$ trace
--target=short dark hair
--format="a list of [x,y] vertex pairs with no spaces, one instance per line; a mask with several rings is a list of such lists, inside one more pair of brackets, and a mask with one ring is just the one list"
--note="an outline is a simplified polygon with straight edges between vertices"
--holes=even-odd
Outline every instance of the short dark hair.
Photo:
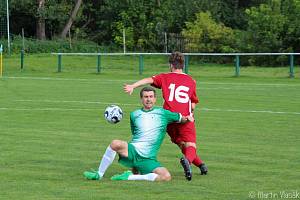
[[154,93],[154,97],[156,97],[156,91],[153,87],[147,86],[145,87],[143,87],[140,92],[140,98],[144,97],[143,96],[143,92],[144,92],[147,91],[145,92],[153,91]]
[[169,57],[169,64],[173,65],[171,66],[174,67],[176,69],[183,69],[184,67],[184,55],[180,52],[176,51],[172,53]]

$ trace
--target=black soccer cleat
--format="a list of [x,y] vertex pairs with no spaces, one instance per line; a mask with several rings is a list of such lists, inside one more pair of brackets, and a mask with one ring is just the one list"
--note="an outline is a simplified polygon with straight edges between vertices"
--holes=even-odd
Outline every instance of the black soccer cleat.
[[199,166],[201,174],[202,175],[207,175],[208,171],[208,170],[207,166],[203,163]]
[[192,172],[191,167],[188,160],[186,158],[182,157],[180,160],[180,162],[184,170],[185,176],[188,181],[191,181],[192,177]]

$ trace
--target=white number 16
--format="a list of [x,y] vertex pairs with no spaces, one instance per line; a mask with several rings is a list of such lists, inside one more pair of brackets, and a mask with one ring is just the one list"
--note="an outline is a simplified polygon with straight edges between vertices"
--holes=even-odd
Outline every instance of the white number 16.
[[176,88],[175,89],[175,84],[171,83],[173,84],[170,84],[168,88],[170,89],[170,92],[168,101],[173,101],[175,96],[175,100],[180,103],[187,103],[189,101],[189,97],[188,94],[189,88],[185,86],[179,86]]

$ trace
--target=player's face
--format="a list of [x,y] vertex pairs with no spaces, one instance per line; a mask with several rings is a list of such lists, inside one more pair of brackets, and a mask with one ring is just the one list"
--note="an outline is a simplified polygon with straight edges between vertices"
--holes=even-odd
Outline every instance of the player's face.
[[152,109],[152,108],[156,102],[156,98],[154,92],[152,91],[144,91],[141,100],[145,110],[148,110]]

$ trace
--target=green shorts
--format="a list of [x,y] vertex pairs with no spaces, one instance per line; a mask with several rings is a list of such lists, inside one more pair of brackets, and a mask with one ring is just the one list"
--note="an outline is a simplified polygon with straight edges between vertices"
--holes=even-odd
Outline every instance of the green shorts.
[[128,144],[128,157],[123,157],[119,155],[119,163],[125,166],[130,168],[134,168],[138,170],[141,174],[146,174],[150,173],[155,169],[158,167],[161,167],[161,164],[155,159],[145,158],[141,156],[136,152],[135,148],[132,144]]

